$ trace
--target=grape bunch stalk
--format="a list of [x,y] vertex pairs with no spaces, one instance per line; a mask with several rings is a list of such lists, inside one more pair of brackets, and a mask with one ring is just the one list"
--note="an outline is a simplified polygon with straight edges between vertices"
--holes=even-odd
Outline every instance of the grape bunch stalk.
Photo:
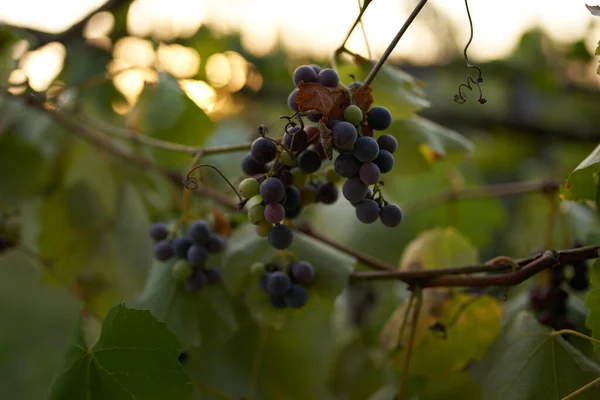
[[302,308],[308,301],[308,292],[305,286],[314,280],[315,274],[315,270],[312,264],[307,261],[299,261],[297,262],[289,262],[285,267],[281,264],[276,262],[258,262],[251,266],[252,273],[259,276],[258,284],[261,289],[269,294],[270,301],[273,307],[277,309],[292,308]]
[[[563,288],[565,281],[571,290],[578,291],[586,290],[589,286],[588,271],[588,267],[586,261],[579,261],[565,267],[560,266],[550,269],[546,285],[542,287],[536,286],[532,287],[529,292],[529,296],[530,302],[534,310],[538,312],[538,318],[539,322],[556,330],[565,329],[576,329],[573,321],[569,318],[567,304],[569,293]],[[581,247],[581,243],[575,242],[572,248]]]
[[171,273],[176,280],[183,281],[186,289],[191,292],[198,291],[207,285],[213,285],[221,282],[221,271],[213,267],[207,267],[209,254],[218,254],[227,247],[227,240],[221,235],[212,231],[207,221],[203,220],[196,220],[189,225],[186,235],[175,237],[169,230],[166,224],[159,222],[153,224],[149,231],[150,237],[155,241],[154,256],[157,260],[164,262],[176,257],[177,261],[172,265]]

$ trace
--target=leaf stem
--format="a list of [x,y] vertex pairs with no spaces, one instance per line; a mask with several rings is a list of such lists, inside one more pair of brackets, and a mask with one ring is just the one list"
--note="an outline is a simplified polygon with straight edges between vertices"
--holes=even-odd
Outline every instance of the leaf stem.
[[574,398],[579,395],[586,390],[594,387],[598,384],[600,383],[600,377],[599,377],[582,387],[573,392],[561,399],[562,400],[569,400]]
[[565,334],[574,335],[574,336],[578,336],[594,343],[600,345],[600,340],[591,337],[577,331],[568,329],[563,329],[561,330],[555,331],[551,333],[551,336],[561,336]]
[[363,86],[366,87],[370,85],[379,71],[383,65],[387,60],[398,43],[408,28],[412,23],[427,2],[427,0],[419,0],[419,2],[416,6],[403,25],[397,34],[369,73],[367,77],[363,82]]
[[398,400],[404,400],[405,389],[407,380],[411,356],[417,329],[422,303],[423,296],[421,287],[414,287],[416,299],[412,316],[410,333],[408,345],[406,349],[405,359],[403,369],[400,388],[398,396]]

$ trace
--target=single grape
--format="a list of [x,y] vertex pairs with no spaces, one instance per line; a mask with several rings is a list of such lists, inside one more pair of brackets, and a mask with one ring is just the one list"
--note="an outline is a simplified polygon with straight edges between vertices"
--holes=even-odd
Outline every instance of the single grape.
[[362,163],[356,159],[352,153],[346,152],[338,155],[334,162],[334,168],[337,174],[343,177],[350,178],[358,174]]
[[191,292],[195,292],[201,290],[206,284],[206,276],[200,268],[195,269],[191,276],[190,275],[184,282],[185,289]]
[[221,270],[214,268],[209,268],[203,271],[206,279],[206,282],[210,285],[214,285],[220,283],[222,278],[222,274]]
[[190,226],[188,230],[188,236],[194,244],[200,246],[204,246],[208,240],[210,233],[210,229],[207,222],[203,220],[194,221]]
[[177,280],[184,280],[193,275],[194,269],[187,261],[183,260],[178,260],[172,267],[172,276]]
[[354,105],[350,105],[344,110],[343,115],[343,117],[345,121],[349,122],[355,126],[358,126],[362,122],[363,116],[362,110],[358,106]]
[[290,154],[286,151],[281,151],[280,156],[280,160],[283,165],[288,166],[293,166],[295,162],[295,161]]
[[313,68],[316,73],[317,74],[321,72],[322,70],[323,69],[319,66],[315,64],[311,64],[310,67]]
[[332,119],[334,120],[329,120],[326,125],[330,130],[332,130],[334,126],[338,123],[344,121],[340,119]]
[[251,275],[256,276],[260,276],[264,274],[265,270],[265,263],[261,262],[255,262],[251,265],[250,269]]
[[225,238],[221,235],[217,233],[213,232],[210,235],[205,247],[208,253],[217,253],[223,250],[227,247],[227,242]]
[[250,152],[251,156],[259,163],[264,164],[268,163],[274,160],[277,154],[277,147],[274,142],[262,137],[255,140],[252,144]]
[[192,246],[192,242],[190,238],[186,237],[178,237],[173,240],[172,243],[174,249],[174,253],[176,257],[181,258],[186,258],[188,249]]
[[318,201],[324,204],[332,204],[336,202],[339,196],[339,191],[336,185],[332,183],[327,183],[320,185],[317,191],[317,201]]
[[259,194],[259,183],[256,179],[250,178],[246,178],[238,185],[238,190],[244,199],[248,199],[258,194]]
[[283,143],[287,148],[291,148],[292,141],[294,136],[303,129],[299,128],[301,127],[295,126],[290,128],[285,132],[283,139]]
[[302,286],[298,284],[293,284],[289,290],[284,296],[284,299],[287,306],[294,308],[301,308],[307,303],[308,299],[308,293],[306,289]]
[[543,305],[542,293],[539,287],[540,286],[533,286],[529,291],[529,298],[530,302],[534,309],[540,309],[544,306]]
[[313,139],[313,137],[320,134],[320,132],[318,128],[314,126],[306,126],[304,129],[307,134],[309,140]]
[[285,218],[289,219],[293,219],[299,216],[301,212],[302,208],[299,204],[298,206],[297,206],[293,208],[285,207]]
[[254,175],[261,174],[267,172],[267,168],[265,164],[258,163],[250,154],[247,154],[242,161],[242,169],[245,174],[250,175]]
[[300,192],[296,187],[292,186],[286,188],[286,200],[283,206],[287,209],[293,209],[299,206],[300,204]]
[[300,168],[293,168],[291,169],[292,177],[292,185],[298,188],[299,188],[303,187],[306,181],[307,175],[307,174],[303,172]]
[[538,317],[539,322],[547,326],[552,326],[554,322],[554,318],[551,312],[547,310],[541,313]]
[[285,188],[282,182],[276,178],[271,177],[264,180],[261,184],[259,189],[261,197],[268,203],[277,203],[283,200],[285,193]]
[[285,215],[285,209],[281,204],[277,203],[270,203],[265,207],[264,214],[265,221],[275,224],[280,222],[284,219]]
[[317,73],[311,66],[304,65],[297,67],[293,74],[293,82],[296,87],[302,81],[306,83],[313,82],[317,82]]
[[361,222],[366,224],[370,224],[374,222],[378,219],[379,215],[379,206],[377,202],[373,200],[369,199],[364,199],[357,203],[355,209],[357,219]]
[[249,208],[248,213],[248,219],[251,224],[256,225],[264,221],[264,214],[265,206],[262,204],[256,204]]
[[284,295],[290,288],[292,284],[290,279],[287,274],[281,271],[277,271],[270,274],[267,281],[267,288],[270,293],[277,295]]
[[353,149],[353,153],[356,158],[360,161],[364,163],[370,162],[376,159],[379,153],[379,146],[376,140],[370,137],[364,137],[364,136],[357,139],[354,145]]
[[372,163],[365,163],[360,167],[359,174],[360,179],[367,185],[373,185],[379,182],[381,175],[379,168],[376,164]]
[[341,121],[333,126],[332,133],[334,146],[338,149],[351,151],[354,147],[355,142],[357,141],[358,135],[356,128],[350,123],[345,121]]
[[[303,149],[307,146],[308,142],[308,136],[305,130],[301,129],[294,134],[290,143],[288,147],[293,151],[299,151]],[[288,136],[287,133],[286,136]]]
[[322,160],[320,155],[316,151],[309,149],[307,149],[300,154],[297,160],[299,168],[305,172],[309,174],[318,171],[321,165]]
[[292,231],[287,225],[280,224],[273,227],[268,235],[269,244],[276,249],[281,250],[287,249],[292,243],[293,239],[293,235]]
[[195,267],[199,268],[203,267],[205,263],[208,256],[207,250],[203,247],[196,245],[192,245],[189,249],[187,255],[187,259],[190,264]]
[[362,182],[358,176],[356,176],[346,180],[342,187],[342,194],[348,201],[352,203],[356,203],[365,198],[368,192],[368,187]]
[[307,184],[300,189],[300,204],[304,206],[310,204],[315,203],[317,200],[317,190],[314,186]]
[[382,150],[386,150],[390,152],[392,154],[397,150],[398,144],[398,143],[395,137],[391,135],[387,134],[382,134],[377,140],[378,145],[379,143],[379,148]]
[[363,85],[362,82],[352,82],[352,83],[348,85],[348,89],[352,90],[350,91],[355,91]]
[[166,261],[173,257],[174,253],[174,249],[172,244],[165,240],[163,240],[156,243],[154,249],[154,255],[157,260],[162,261]]
[[385,150],[380,150],[376,159],[372,161],[379,167],[381,173],[384,174],[391,171],[394,165],[394,157],[389,151]]
[[270,296],[270,300],[273,307],[277,309],[283,309],[287,307],[287,305],[285,301],[284,296],[280,295],[271,294]]
[[278,174],[277,177],[283,184],[286,188],[292,185],[293,181],[293,177],[289,169],[280,169]]
[[335,167],[330,165],[324,170],[325,177],[328,183],[336,183],[338,182],[343,178],[336,172]]
[[559,267],[555,267],[550,269],[549,277],[549,281],[550,285],[559,287],[563,281],[564,281],[565,277],[563,269],[560,265]]
[[258,236],[263,237],[268,237],[271,230],[272,230],[273,226],[273,225],[265,221],[261,222],[255,226],[255,230]]
[[391,114],[387,108],[380,106],[376,106],[370,109],[367,115],[367,120],[369,124],[373,129],[381,131],[387,129],[391,125],[392,119]]
[[165,240],[168,236],[169,232],[167,227],[164,223],[158,222],[157,222],[151,225],[149,232],[149,234],[153,241],[157,242],[163,240]]
[[319,72],[317,79],[318,83],[324,86],[329,87],[336,87],[340,84],[340,79],[338,74],[334,69],[326,68]]
[[325,160],[327,157],[325,153],[324,149],[321,142],[320,141],[316,143],[313,143],[310,148],[315,151],[319,154],[322,160]]
[[569,285],[573,290],[580,291],[586,290],[589,286],[589,282],[588,277],[584,274],[578,273],[576,272],[571,278],[569,281]]
[[381,221],[385,226],[390,227],[396,227],[401,223],[403,216],[402,212],[399,206],[395,204],[388,204],[384,205],[379,213],[379,217]]
[[291,265],[290,272],[292,277],[296,282],[304,284],[310,283],[314,279],[315,271],[313,265],[307,261],[300,261]]
[[299,111],[299,108],[297,103],[296,102],[297,97],[300,89],[296,88],[288,95],[287,102],[289,108],[293,111],[295,112]]
[[[573,268],[575,274],[580,273],[586,274],[588,270],[588,265],[586,261],[576,261],[578,262],[573,262],[571,265]],[[581,247],[583,246],[578,246]]]
[[311,122],[315,122],[315,123],[320,121],[322,117],[322,114],[308,114],[307,117]]

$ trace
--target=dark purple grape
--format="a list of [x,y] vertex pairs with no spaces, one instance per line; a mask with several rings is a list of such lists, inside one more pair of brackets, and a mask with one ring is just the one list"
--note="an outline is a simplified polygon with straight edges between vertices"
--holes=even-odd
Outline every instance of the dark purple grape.
[[529,289],[529,296],[530,304],[534,307],[532,308],[540,310],[543,306],[543,302],[541,288],[540,290],[539,286],[535,286]]
[[586,261],[576,261],[578,262],[574,262],[571,264],[573,268],[575,274],[580,273],[586,274],[588,269],[588,265]]
[[250,153],[253,158],[259,163],[264,164],[268,163],[274,160],[277,154],[277,147],[275,143],[265,138],[260,137],[256,139],[252,144]]
[[349,178],[357,175],[362,164],[352,153],[346,152],[338,155],[334,162],[334,166],[335,172],[339,175],[343,177]]
[[271,272],[265,272],[259,279],[259,288],[264,291],[267,292],[268,292],[267,283]]
[[274,308],[279,309],[283,309],[287,307],[287,305],[284,299],[284,296],[280,295],[271,294],[270,297],[271,304],[272,304]]
[[290,279],[287,274],[281,271],[277,271],[270,274],[268,278],[267,284],[267,288],[270,293],[277,295],[283,295],[290,289],[292,284]]
[[355,127],[351,123],[344,121],[340,121],[333,126],[332,133],[334,146],[338,149],[342,150],[351,151],[354,147],[355,141],[356,143],[358,137],[358,133]]
[[364,199],[368,192],[368,187],[362,182],[358,176],[356,176],[346,180],[342,187],[342,194],[348,201],[352,203],[356,203]]
[[306,117],[310,120],[308,121],[314,122],[316,123],[320,121],[322,117],[322,114],[310,114]]
[[194,221],[190,226],[188,230],[188,236],[194,244],[200,246],[204,246],[208,240],[210,234],[210,230],[209,226],[207,222],[203,220]]
[[254,175],[261,174],[267,172],[267,168],[265,164],[258,163],[250,154],[247,154],[242,161],[242,169],[245,174],[250,175]]
[[281,250],[287,249],[292,243],[293,239],[293,235],[292,231],[287,225],[280,224],[273,227],[268,235],[269,244],[276,249]]
[[317,201],[326,204],[332,204],[336,202],[339,196],[339,191],[336,185],[332,183],[326,183],[319,186],[317,190]]
[[304,284],[310,283],[314,279],[315,271],[313,265],[307,261],[300,261],[291,265],[290,272],[292,277],[296,282]]
[[199,268],[203,267],[207,259],[208,254],[207,250],[203,247],[196,245],[192,245],[189,249],[187,253],[187,259],[190,264],[195,267]]
[[319,72],[317,79],[318,83],[324,86],[329,87],[336,87],[340,84],[340,79],[338,73],[332,69],[326,68]]
[[381,221],[385,226],[390,227],[395,227],[397,226],[402,222],[403,214],[399,206],[395,204],[387,204],[382,207],[379,213],[379,217]]
[[384,174],[391,171],[394,165],[394,157],[389,151],[385,150],[380,150],[378,156],[373,161],[379,168],[381,173]]
[[192,242],[190,238],[186,237],[178,237],[180,238],[175,238],[172,243],[174,248],[174,254],[179,258],[186,258],[188,249],[192,246]]
[[299,108],[297,103],[296,102],[296,101],[299,91],[298,87],[289,94],[287,101],[288,106],[291,110],[295,112],[299,111]]
[[294,308],[301,308],[307,303],[308,299],[308,294],[306,289],[302,286],[298,284],[293,284],[289,290],[284,296],[285,302],[287,306]]
[[352,82],[352,83],[348,85],[348,89],[351,89],[349,90],[354,91],[363,86],[362,82]]
[[314,70],[316,74],[319,74],[322,70],[323,69],[319,66],[315,64],[311,64],[310,67]]
[[223,250],[227,247],[227,242],[225,238],[221,235],[217,233],[212,232],[209,236],[209,238],[205,246],[208,253],[217,253]]
[[285,218],[289,219],[293,219],[299,216],[301,212],[302,208],[299,204],[297,207],[291,208],[285,207]]
[[554,319],[552,314],[550,311],[546,310],[541,313],[538,317],[539,322],[544,325],[551,327],[554,323]]
[[270,203],[265,207],[264,214],[265,220],[270,223],[274,224],[279,223],[284,219],[285,215],[285,209],[281,204],[277,203]]
[[380,212],[378,203],[373,200],[369,199],[364,199],[357,203],[355,207],[356,216],[359,221],[366,224],[370,224],[375,222],[378,218]]
[[191,276],[185,279],[184,283],[185,289],[191,292],[195,292],[200,290],[207,284],[206,277],[202,270],[198,268],[196,268]]
[[589,280],[586,274],[583,274],[575,272],[575,273],[571,278],[569,281],[569,286],[574,290],[579,291],[586,290],[589,286]]
[[166,261],[173,257],[174,253],[174,249],[172,244],[165,240],[163,240],[156,243],[154,249],[154,255],[157,260],[162,261]]
[[297,67],[293,74],[293,82],[296,87],[302,81],[306,83],[313,82],[317,82],[317,73],[311,66],[304,65]]
[[376,164],[372,163],[365,163],[360,167],[359,174],[360,179],[367,185],[372,185],[378,183],[380,179],[381,175],[379,168]]
[[285,195],[285,187],[281,181],[276,178],[271,177],[266,179],[261,183],[260,188],[260,195],[266,203],[277,203],[283,200]]
[[389,151],[392,155],[397,149],[398,145],[396,138],[391,135],[387,134],[382,134],[377,140],[380,149]]
[[333,120],[328,121],[326,126],[330,129],[334,129],[332,128],[338,123],[344,121],[340,119],[335,119]]
[[391,125],[392,119],[391,114],[387,108],[380,106],[375,106],[368,112],[367,117],[367,121],[370,126],[374,129],[380,131],[387,129]]
[[370,137],[363,136],[357,139],[354,145],[353,149],[353,153],[356,158],[360,161],[364,163],[370,162],[374,160],[378,157],[379,151],[379,146],[376,140]]
[[296,187],[292,186],[285,188],[286,200],[283,207],[286,209],[293,209],[299,206],[300,204],[300,192]]
[[222,278],[222,274],[221,270],[214,268],[209,268],[203,271],[206,279],[206,282],[210,285],[212,285],[220,283]]
[[164,240],[168,237],[169,232],[167,227],[164,223],[158,222],[152,224],[149,230],[149,234],[152,240],[156,242]]
[[549,277],[549,281],[550,285],[557,287],[561,285],[565,278],[564,272],[562,266],[558,266],[560,267],[555,267],[551,269],[550,270]]
[[299,151],[303,149],[307,146],[308,142],[308,135],[305,130],[301,129],[299,129],[293,136],[289,146],[288,147],[293,151]]
[[306,173],[313,173],[319,170],[322,160],[320,154],[315,151],[311,149],[307,149],[301,153],[297,159],[298,165],[300,169]]
[[319,154],[322,160],[325,160],[327,157],[325,153],[324,149],[321,142],[316,142],[318,143],[313,143],[310,148],[315,151]]

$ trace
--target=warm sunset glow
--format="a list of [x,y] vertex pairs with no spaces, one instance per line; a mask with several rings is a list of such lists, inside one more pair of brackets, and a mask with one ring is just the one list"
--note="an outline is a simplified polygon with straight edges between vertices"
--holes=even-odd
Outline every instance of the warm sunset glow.
[[201,62],[199,54],[195,49],[177,44],[168,45],[161,43],[158,47],[156,56],[157,60],[157,68],[168,72],[178,78],[185,78],[194,76],[198,72]]
[[180,85],[186,94],[201,108],[206,112],[209,113],[214,109],[217,97],[214,89],[210,85],[203,81],[197,80],[181,80]]

